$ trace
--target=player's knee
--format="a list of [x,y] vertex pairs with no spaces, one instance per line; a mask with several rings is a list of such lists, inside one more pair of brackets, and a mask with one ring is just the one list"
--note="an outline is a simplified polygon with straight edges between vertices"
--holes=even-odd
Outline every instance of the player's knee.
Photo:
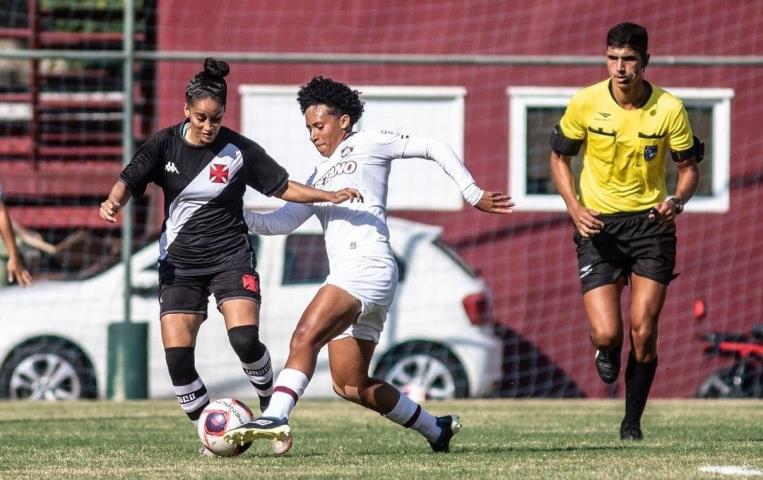
[[647,355],[652,353],[656,353],[656,345],[657,343],[656,332],[651,328],[642,327],[630,330],[634,349],[637,353]]
[[165,358],[168,369],[173,385],[187,385],[194,381],[198,378],[198,374],[195,369],[195,357],[193,347],[172,347],[165,349]]
[[257,326],[251,325],[247,325],[230,328],[228,331],[228,336],[230,344],[237,355],[242,362],[249,363],[253,362],[261,358],[266,349],[265,345],[260,342],[259,337],[259,331]]
[[313,354],[317,354],[324,345],[325,343],[312,329],[299,326],[294,332],[290,341],[290,350],[293,352],[300,352]]
[[591,327],[591,331],[590,335],[592,343],[598,348],[614,348],[621,344],[622,340],[619,335],[617,329]]

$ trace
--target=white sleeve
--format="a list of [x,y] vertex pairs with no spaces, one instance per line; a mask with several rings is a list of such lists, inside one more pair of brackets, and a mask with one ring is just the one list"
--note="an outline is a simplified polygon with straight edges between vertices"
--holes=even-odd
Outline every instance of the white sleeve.
[[408,140],[401,158],[422,158],[434,161],[453,179],[460,189],[465,200],[472,206],[476,205],[482,197],[483,191],[476,184],[472,176],[458,157],[448,145],[438,140],[411,136]]
[[308,204],[300,204],[289,202],[279,209],[269,213],[256,213],[248,210],[244,210],[244,217],[250,232],[260,234],[268,235],[287,234],[293,231],[305,222],[313,213],[312,207]]

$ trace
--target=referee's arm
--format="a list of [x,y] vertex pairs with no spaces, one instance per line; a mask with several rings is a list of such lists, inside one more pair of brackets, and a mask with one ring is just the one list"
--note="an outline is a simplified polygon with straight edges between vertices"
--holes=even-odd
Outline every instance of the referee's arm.
[[563,199],[566,205],[568,213],[572,219],[578,232],[585,237],[590,237],[601,231],[604,225],[597,217],[599,212],[587,208],[580,205],[575,189],[573,173],[570,164],[571,160],[570,156],[560,154],[552,150],[550,158],[550,168],[555,187]]

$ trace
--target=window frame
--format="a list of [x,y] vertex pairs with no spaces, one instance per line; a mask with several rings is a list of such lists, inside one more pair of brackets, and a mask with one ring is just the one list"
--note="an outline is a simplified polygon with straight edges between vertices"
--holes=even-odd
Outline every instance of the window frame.
[[[559,194],[527,194],[527,109],[534,107],[566,107],[572,96],[580,89],[572,87],[544,87],[520,86],[507,88],[506,93],[509,104],[509,191],[518,209],[529,211],[566,211],[566,207]],[[721,213],[729,210],[730,146],[731,100],[734,96],[734,90],[726,88],[673,88],[669,87],[664,89],[678,97],[688,106],[712,107],[712,129],[713,133],[712,152],[705,152],[712,155],[712,196],[694,196],[686,207],[686,211]]]
[[[439,138],[447,143],[468,168],[468,162],[465,158],[465,106],[466,88],[462,86],[428,86],[406,85],[387,86],[371,85],[355,85],[351,87],[361,92],[361,98],[366,104],[366,112],[355,127],[361,130],[378,111],[373,112],[374,102],[396,101],[409,102],[415,105],[425,101],[445,102],[448,109],[447,124],[439,135],[426,134],[414,129],[400,129],[392,124],[376,125],[371,129],[383,129],[400,130],[410,134]],[[274,146],[277,142],[268,137],[271,133],[255,128],[250,121],[262,110],[254,106],[261,102],[267,102],[269,98],[287,98],[293,102],[296,112],[296,96],[300,86],[256,84],[241,84],[238,89],[241,105],[241,133],[255,139],[270,152],[276,152],[274,156],[290,173],[294,179],[303,180],[312,172],[315,159],[320,157],[309,147],[309,153],[293,162],[291,157],[279,154]],[[397,179],[407,177],[416,178],[422,175],[407,174],[412,168],[420,169],[422,164],[415,166],[393,165],[389,181],[388,210],[459,211],[466,207],[459,187],[444,173],[438,174],[432,178],[433,187],[425,194],[413,189],[400,187]],[[280,207],[284,202],[276,198],[259,196],[247,188],[246,207],[260,210],[270,210]],[[300,133],[293,141],[308,143],[304,129],[304,120],[297,119],[297,115],[290,114],[299,125]],[[429,171],[439,169],[433,162],[422,165]]]

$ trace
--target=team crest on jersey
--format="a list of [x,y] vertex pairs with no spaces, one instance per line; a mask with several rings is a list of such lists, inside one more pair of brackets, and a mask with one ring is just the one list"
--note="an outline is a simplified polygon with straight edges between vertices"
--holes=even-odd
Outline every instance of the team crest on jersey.
[[654,145],[649,145],[644,147],[644,153],[643,151],[644,158],[648,161],[652,160],[657,157],[658,150],[658,146]]
[[242,275],[242,281],[244,288],[250,291],[255,292],[259,292],[259,283],[257,278],[255,275],[247,274]]
[[340,153],[341,158],[345,158],[347,156],[352,153],[354,147],[351,145],[350,145],[343,147]]
[[210,168],[210,175],[209,180],[213,183],[228,183],[229,175],[229,170],[227,165],[221,164],[213,164]]

